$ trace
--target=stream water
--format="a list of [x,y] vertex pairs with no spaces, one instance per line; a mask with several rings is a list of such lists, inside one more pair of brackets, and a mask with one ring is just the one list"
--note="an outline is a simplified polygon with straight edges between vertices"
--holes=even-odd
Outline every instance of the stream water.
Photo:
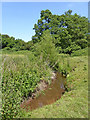
[[43,106],[46,105],[54,103],[55,101],[61,98],[63,92],[65,92],[65,90],[64,86],[65,80],[66,78],[59,73],[57,71],[56,76],[54,82],[53,82],[49,85],[47,86],[49,87],[45,88],[47,89],[42,92],[41,93],[39,96],[31,100],[29,99],[22,104],[21,107],[24,108],[29,109],[27,110],[31,109],[29,110],[34,110],[35,109]]

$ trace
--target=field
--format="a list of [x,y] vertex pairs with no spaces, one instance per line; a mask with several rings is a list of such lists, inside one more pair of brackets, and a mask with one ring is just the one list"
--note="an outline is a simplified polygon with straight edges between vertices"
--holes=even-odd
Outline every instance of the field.
[[[24,3],[24,7],[23,5],[20,4],[22,3],[12,6],[13,4],[8,7],[9,4],[2,7],[5,8],[5,15],[7,18],[8,22],[5,22],[5,26],[9,28],[1,33],[0,34],[0,79],[1,77],[0,86],[0,104],[0,116],[4,120],[16,118],[88,118],[88,91],[88,71],[89,67],[88,60],[89,56],[88,51],[89,51],[88,47],[90,46],[89,40],[90,36],[88,32],[88,24],[89,20],[85,14],[80,15],[79,11],[72,11],[69,7],[68,3],[66,3],[65,11],[60,13],[61,12],[52,13],[55,12],[55,4],[54,2],[54,8],[51,2],[50,4],[50,8],[46,6],[41,3],[38,4],[41,8],[37,10],[35,14],[31,15],[33,7],[29,7]],[[32,32],[26,27],[31,27],[31,31],[34,29],[34,33],[32,36]],[[60,6],[56,5],[56,9],[61,9]],[[63,3],[60,3],[61,7],[63,6]],[[78,6],[73,4],[75,8]],[[79,4],[80,7],[84,5]],[[35,16],[38,15],[39,19]],[[35,6],[36,4],[31,4]],[[25,5],[27,7],[24,9]],[[28,20],[32,20],[31,22]],[[36,21],[34,24],[34,20]]]
[[[20,104],[24,99],[28,99],[28,96],[30,96],[34,90],[37,84],[41,79],[46,78],[45,80],[47,81],[48,80],[47,77],[49,78],[50,77],[51,69],[46,66],[41,64],[41,61],[35,62],[37,61],[37,57],[36,59],[30,51],[29,53],[29,57],[28,54],[3,54],[2,59],[2,94],[2,109],[3,107],[2,113],[4,118],[2,119],[6,119],[6,117],[10,118],[15,117],[19,114],[21,117],[22,115],[20,111],[19,113],[20,109]],[[41,67],[38,67],[39,66]]]
[[[42,108],[36,110],[30,113],[31,118],[38,118],[36,117],[41,118],[88,118],[88,57],[86,56],[82,56],[84,57],[76,57],[70,58],[70,64],[74,67],[76,68],[71,72],[70,73],[68,77],[67,78],[67,87],[69,91],[64,94],[61,99],[54,103],[54,104],[46,106]],[[27,115],[29,116],[29,112]]]
[[64,75],[67,74],[66,82],[66,86],[67,90],[61,98],[61,99],[50,105],[47,105],[41,108],[31,111],[26,112],[25,110],[20,109],[20,104],[23,99],[28,99],[28,95],[33,92],[36,87],[38,82],[42,79],[44,79],[49,82],[50,82],[51,72],[52,74],[52,69],[46,65],[46,63],[42,64],[44,63],[41,61],[30,52],[25,52],[27,51],[21,52],[11,53],[1,52],[3,53],[2,60],[2,87],[2,112],[1,112],[3,119],[15,117],[13,118],[20,118],[18,117],[27,118],[75,118],[88,118],[88,57],[86,53],[87,52],[87,49],[85,49],[85,54],[82,55],[84,56],[74,56],[76,55],[68,56],[63,54],[59,55],[59,71],[63,73]]

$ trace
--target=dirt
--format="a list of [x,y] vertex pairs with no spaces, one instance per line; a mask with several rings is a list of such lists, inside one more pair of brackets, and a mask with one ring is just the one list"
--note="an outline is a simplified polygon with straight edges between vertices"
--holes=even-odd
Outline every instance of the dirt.
[[38,86],[34,92],[33,94],[32,92],[32,96],[28,98],[28,100],[22,101],[24,102],[20,104],[21,108],[25,108],[27,110],[33,110],[37,108],[41,107],[45,105],[51,104],[57,100],[60,99],[65,90],[64,86],[65,78],[66,77],[64,77],[59,73],[53,73],[51,79],[52,81],[50,85],[46,82],[43,80],[41,80],[39,84],[38,85]]
[[[37,96],[40,96],[38,95],[42,92],[40,91],[45,91],[43,90],[47,89],[49,83],[48,82],[44,80],[40,80],[40,81],[37,86],[33,93],[32,94],[30,98],[30,96],[26,99],[30,101],[33,99]],[[53,71],[51,78],[51,83],[54,82],[56,75],[55,71],[54,73]],[[23,101],[22,103],[26,102],[25,101],[25,97]]]

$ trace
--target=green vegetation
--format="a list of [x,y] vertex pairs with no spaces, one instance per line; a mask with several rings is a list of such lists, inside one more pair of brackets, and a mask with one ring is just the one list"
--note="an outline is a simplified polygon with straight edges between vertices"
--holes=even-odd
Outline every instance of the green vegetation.
[[75,51],[70,55],[72,56],[83,56],[88,55],[88,46],[87,48]]
[[10,37],[7,35],[1,35],[0,33],[0,36],[2,36],[2,46],[3,50],[15,51],[24,50],[32,50],[34,45],[35,44],[40,42],[41,40],[42,42],[42,36],[44,32],[48,30],[48,35],[49,33],[52,37],[53,38],[52,41],[55,46],[55,47],[59,53],[65,53],[70,54],[75,51],[81,49],[86,48],[88,45],[88,28],[88,19],[85,17],[81,17],[81,16],[76,14],[72,15],[72,10],[68,10],[65,14],[59,15],[53,15],[48,9],[46,10],[42,10],[40,14],[41,14],[40,18],[37,23],[38,24],[35,24],[33,29],[35,30],[35,34],[36,35],[32,36],[32,40],[26,43],[23,40],[19,39],[15,39],[14,37]]
[[68,90],[68,92],[64,92],[66,93],[60,98],[62,99],[58,100],[54,103],[50,105],[47,105],[43,107],[32,111],[33,112],[28,112],[23,114],[23,117],[28,118],[28,117],[33,118],[88,118],[88,61],[87,63],[88,57],[86,56],[81,56],[77,57],[70,57],[69,59],[71,67],[75,69],[72,70],[72,72],[69,72],[69,76],[67,77],[67,81],[66,85]]
[[1,35],[0,33],[0,35],[2,38],[1,42],[0,40],[1,47],[0,48],[2,48],[4,52],[5,51],[7,50],[12,52],[15,51],[26,50],[30,50],[32,45],[32,41],[26,42],[28,43],[25,42],[21,39],[16,39],[13,37],[11,37],[7,35]]
[[51,34],[54,39],[53,40],[53,44],[54,42],[55,46],[59,52],[60,53],[66,53],[70,54],[74,51],[85,48],[86,46],[87,48],[87,34],[85,33],[88,33],[88,19],[84,17],[82,17],[76,14],[76,12],[73,16],[71,13],[72,13],[72,10],[69,10],[63,14],[59,16],[60,15],[54,15],[48,10],[42,10],[40,14],[41,14],[40,18],[37,23],[37,24],[34,25],[35,32],[36,34],[32,37],[33,41],[33,43],[36,43],[41,41],[42,35],[44,31],[49,30],[49,34]]
[[[2,101],[3,106],[3,110],[4,112],[3,117],[4,119],[8,118],[17,117],[37,117],[46,118],[51,117],[49,118],[58,117],[62,118],[65,117],[77,117],[86,118],[88,114],[88,80],[88,74],[87,70],[88,70],[87,60],[87,56],[71,57],[67,57],[67,55],[62,54],[58,56],[59,68],[58,70],[66,75],[63,71],[65,71],[68,73],[66,86],[68,91],[69,92],[65,92],[65,93],[60,100],[51,105],[45,106],[42,108],[35,110],[32,112],[30,112],[20,111],[20,104],[23,99],[28,99],[28,97],[33,91],[37,85],[37,81],[38,83],[41,79],[50,80],[50,73],[52,73],[52,68],[49,67],[43,62],[37,60],[37,57],[35,60],[35,56],[30,52],[26,55],[22,54],[10,55],[9,54],[3,55],[3,59],[2,57],[4,63],[3,66],[3,73],[2,82],[3,86],[2,93],[3,103]],[[68,60],[69,62],[69,67],[67,67],[68,65]],[[28,58],[28,54],[30,55]],[[67,113],[66,111],[67,109]]]
[[[7,35],[1,35],[0,33],[0,40],[2,36],[2,41],[0,41],[0,44],[2,44],[2,49],[1,47],[0,55],[2,56],[0,62],[2,62],[0,69],[2,72],[2,76],[1,74],[2,80],[1,84],[2,86],[2,108],[1,112],[2,116],[3,119],[24,117],[37,118],[68,118],[66,117],[73,118],[84,118],[88,117],[88,63],[87,59],[88,59],[87,55],[88,47],[87,49],[88,44],[87,27],[88,19],[80,16],[75,13],[74,15],[71,15],[72,11],[70,10],[69,10],[62,15],[61,16],[57,15],[52,15],[52,13],[48,10],[43,11],[42,9],[40,18],[37,23],[37,24],[34,25],[35,32],[35,36],[33,36],[31,41],[27,42],[27,43],[20,39],[15,39],[14,37],[10,37]],[[53,71],[57,71],[61,72],[64,76],[66,76],[67,81],[65,87],[66,85],[67,90],[60,100],[56,101],[54,104],[45,106],[42,108],[40,108],[31,112],[31,111],[26,112],[26,111],[21,109],[20,107],[20,103],[24,100],[29,98],[32,94],[40,81],[40,80],[44,80],[48,83],[51,83],[51,76]],[[0,108],[1,110],[1,106],[0,104]],[[0,100],[1,102],[1,97]]]
[[[23,99],[28,99],[28,97],[32,95],[32,93],[36,87],[37,83],[42,79],[48,80],[47,77],[49,78],[51,71],[46,65],[41,62],[43,61],[38,61],[36,57],[31,53],[29,53],[30,57],[27,56],[29,55],[6,55],[8,54],[2,56],[3,63],[2,79],[2,103],[3,119],[9,118],[16,117],[17,114],[20,114],[20,104]],[[39,62],[36,62],[37,61]]]

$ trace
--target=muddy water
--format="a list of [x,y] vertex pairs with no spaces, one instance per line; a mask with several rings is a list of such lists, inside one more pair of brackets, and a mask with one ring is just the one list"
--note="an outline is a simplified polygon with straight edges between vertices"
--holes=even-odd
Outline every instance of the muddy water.
[[54,81],[55,82],[50,83],[52,84],[48,86],[46,90],[45,90],[37,97],[31,100],[30,99],[24,102],[21,106],[22,108],[26,108],[27,110],[31,109],[29,110],[34,110],[35,109],[43,106],[46,105],[54,103],[55,101],[61,98],[62,94],[65,90],[64,87],[65,77],[64,77],[59,73],[57,71],[56,76],[56,77]]

